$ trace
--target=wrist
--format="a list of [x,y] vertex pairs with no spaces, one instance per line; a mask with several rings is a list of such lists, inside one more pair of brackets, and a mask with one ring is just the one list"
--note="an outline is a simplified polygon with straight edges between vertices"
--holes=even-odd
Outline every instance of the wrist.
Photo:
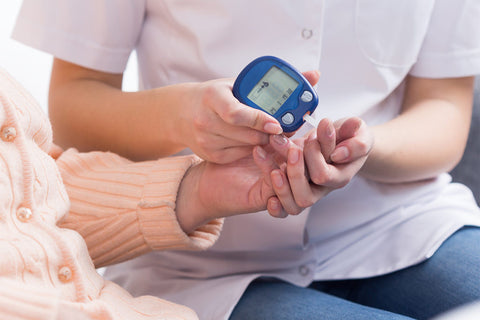
[[167,129],[165,131],[167,139],[182,149],[189,147],[189,141],[191,141],[192,135],[192,118],[194,111],[192,107],[195,103],[193,94],[195,91],[195,83],[183,83],[155,89],[157,92],[157,100],[163,105],[167,105],[169,111],[166,119],[162,125]]
[[199,187],[205,164],[204,162],[192,167],[187,170],[179,186],[176,202],[176,214],[179,225],[186,234],[189,234],[200,226],[208,222],[207,212],[199,198]]

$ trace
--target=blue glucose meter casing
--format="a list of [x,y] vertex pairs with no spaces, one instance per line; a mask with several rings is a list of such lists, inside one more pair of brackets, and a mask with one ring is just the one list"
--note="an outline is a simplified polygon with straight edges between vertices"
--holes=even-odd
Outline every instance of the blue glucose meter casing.
[[268,113],[278,120],[285,132],[291,132],[297,130],[305,121],[303,118],[305,114],[311,114],[316,108],[318,104],[318,96],[313,88],[303,75],[288,63],[276,57],[270,56],[264,56],[256,59],[251,62],[241,71],[236,80],[233,87],[233,94],[239,101],[245,104]]

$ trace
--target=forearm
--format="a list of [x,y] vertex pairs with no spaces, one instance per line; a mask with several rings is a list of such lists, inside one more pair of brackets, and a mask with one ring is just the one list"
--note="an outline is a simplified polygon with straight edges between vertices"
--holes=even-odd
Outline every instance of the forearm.
[[182,229],[176,215],[176,206],[177,190],[187,169],[199,161],[195,156],[171,157],[154,161],[148,161],[135,163],[112,153],[93,152],[89,153],[79,153],[72,149],[62,154],[57,163],[71,202],[70,214],[60,223],[61,227],[69,228],[77,231],[84,237],[92,259],[97,267],[120,262],[154,250],[177,249],[205,249],[214,243],[220,232],[222,221],[216,220],[190,231],[188,235]]
[[[396,118],[386,123],[372,128],[375,136],[375,144],[366,162],[361,171],[362,175],[372,180],[390,183],[416,181],[434,177],[440,173],[450,171],[462,157],[468,136],[471,113],[471,80],[465,79],[456,93],[443,97],[442,93],[431,88],[425,88],[426,94],[414,92],[421,89],[411,88],[406,99],[403,112]],[[414,85],[419,80],[412,80]]]
[[[175,133],[179,134],[178,122],[173,120],[175,107],[170,107],[174,100],[176,104],[182,103],[177,100],[186,94],[181,90],[189,85],[155,89],[137,92],[123,92],[119,89],[97,80],[85,79],[79,79],[54,86],[50,93],[50,116],[55,134],[55,142],[64,147],[73,146],[82,151],[101,150],[114,152],[134,160],[152,159],[170,155],[179,151],[185,147],[176,137]],[[185,92],[191,91],[187,87]]]

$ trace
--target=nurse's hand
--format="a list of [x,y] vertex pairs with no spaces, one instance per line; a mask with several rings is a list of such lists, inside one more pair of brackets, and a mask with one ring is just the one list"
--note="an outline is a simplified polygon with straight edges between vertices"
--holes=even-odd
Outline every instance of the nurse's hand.
[[[180,143],[188,147],[201,158],[210,162],[222,164],[228,163],[251,155],[254,146],[267,144],[269,134],[282,134],[282,128],[276,119],[263,111],[252,108],[241,103],[233,96],[232,90],[234,79],[219,79],[191,85],[184,108],[179,116],[183,121],[178,122],[179,135]],[[318,71],[308,71],[303,74],[313,86],[318,82],[319,76]]]
[[268,134],[281,134],[282,128],[276,119],[264,112],[247,106],[241,103],[232,94],[233,79],[220,79],[201,83],[193,87],[189,95],[189,103],[182,112],[185,121],[179,122],[180,133],[183,139],[183,144],[187,146],[196,154],[203,159],[214,163],[225,164],[251,155],[254,146],[268,143]]

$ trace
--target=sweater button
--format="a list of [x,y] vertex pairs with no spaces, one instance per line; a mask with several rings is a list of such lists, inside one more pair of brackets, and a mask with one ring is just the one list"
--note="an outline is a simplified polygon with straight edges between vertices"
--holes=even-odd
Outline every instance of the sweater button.
[[1,130],[1,139],[4,141],[9,142],[13,141],[16,137],[17,133],[16,134],[16,129],[13,127],[8,126],[4,126]]
[[70,268],[66,266],[64,266],[60,268],[58,272],[58,277],[61,282],[65,283],[70,281],[72,277],[72,272]]
[[18,219],[22,222],[26,222],[32,218],[33,215],[32,210],[26,207],[19,207],[16,213]]

